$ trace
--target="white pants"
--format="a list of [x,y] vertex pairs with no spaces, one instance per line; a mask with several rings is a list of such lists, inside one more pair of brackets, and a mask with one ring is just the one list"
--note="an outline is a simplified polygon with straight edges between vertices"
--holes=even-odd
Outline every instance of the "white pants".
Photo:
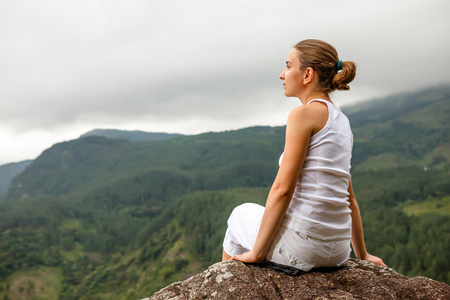
[[[325,241],[313,238],[284,226],[280,226],[280,229],[274,238],[266,256],[267,260],[280,264],[294,267],[306,271],[316,267],[331,267],[343,265],[348,259],[351,251],[349,239],[333,241]],[[224,251],[231,256],[238,255],[251,250],[256,240],[265,207],[252,203],[245,203],[235,208],[228,219],[228,225],[223,244]]]

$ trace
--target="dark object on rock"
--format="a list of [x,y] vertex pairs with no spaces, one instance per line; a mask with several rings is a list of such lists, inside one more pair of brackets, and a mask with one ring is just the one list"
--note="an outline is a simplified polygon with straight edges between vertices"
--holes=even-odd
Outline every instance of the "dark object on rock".
[[368,262],[350,258],[344,268],[330,270],[316,270],[297,276],[290,276],[266,267],[262,267],[257,264],[246,265],[236,261],[231,261],[216,263],[203,272],[181,282],[174,283],[161,290],[148,299],[152,300],[167,299],[179,300],[186,299],[336,299],[450,299],[450,287],[443,283],[424,277],[415,277],[409,278],[399,274],[391,269],[382,267]]
[[295,276],[302,275],[300,274],[305,274],[306,272],[296,268],[289,266],[287,266],[272,262],[268,261],[264,261],[259,263],[254,263],[254,265],[259,267],[272,269],[276,271],[282,272],[288,275]]

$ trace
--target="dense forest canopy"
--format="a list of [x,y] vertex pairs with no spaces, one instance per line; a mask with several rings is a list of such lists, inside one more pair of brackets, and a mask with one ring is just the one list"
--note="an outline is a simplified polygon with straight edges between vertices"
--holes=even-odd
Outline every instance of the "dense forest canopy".
[[[141,298],[174,281],[184,279],[220,260],[222,241],[228,215],[236,205],[246,202],[264,203],[278,166],[278,158],[283,149],[285,127],[253,127],[240,130],[191,136],[175,136],[162,140],[134,142],[124,139],[116,139],[93,135],[54,145],[35,160],[21,173],[13,179],[7,191],[0,199],[0,298],[13,299],[27,298],[64,299],[120,299]],[[382,257],[389,266],[408,276],[424,275],[450,284],[449,250],[450,240],[450,124],[450,87],[444,86],[409,94],[403,94],[344,108],[352,124],[355,139],[352,162],[352,180],[362,213],[367,247],[374,254]]]

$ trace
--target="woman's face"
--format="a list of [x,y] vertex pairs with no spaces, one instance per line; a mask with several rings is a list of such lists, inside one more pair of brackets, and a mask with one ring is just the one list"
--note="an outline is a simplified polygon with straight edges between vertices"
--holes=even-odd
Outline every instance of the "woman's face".
[[283,85],[285,92],[285,96],[290,97],[299,97],[302,90],[303,84],[303,79],[304,71],[300,70],[299,51],[294,48],[290,51],[286,63],[286,67],[279,77],[283,81]]

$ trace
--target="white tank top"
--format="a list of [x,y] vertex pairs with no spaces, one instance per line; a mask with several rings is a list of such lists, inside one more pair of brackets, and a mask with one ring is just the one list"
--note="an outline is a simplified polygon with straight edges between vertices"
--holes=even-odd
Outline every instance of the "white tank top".
[[[348,189],[350,178],[350,164],[353,141],[353,136],[348,118],[333,103],[320,99],[314,99],[306,104],[316,101],[326,103],[328,107],[328,121],[322,129],[311,137],[307,153],[301,173],[298,179],[292,199],[283,222],[284,225],[294,230],[315,238],[323,240],[339,240],[351,238],[351,219],[348,198]],[[280,164],[283,157],[283,153],[280,158]]]

